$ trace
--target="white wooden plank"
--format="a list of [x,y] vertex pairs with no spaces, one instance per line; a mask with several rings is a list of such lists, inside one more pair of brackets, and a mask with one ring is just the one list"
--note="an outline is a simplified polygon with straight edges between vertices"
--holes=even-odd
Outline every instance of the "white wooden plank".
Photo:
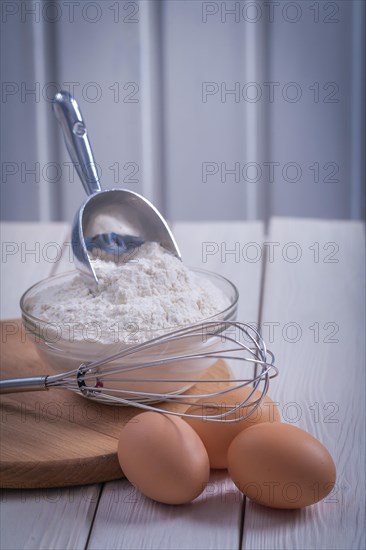
[[72,249],[71,236],[71,227],[72,226],[68,225],[63,237],[62,242],[62,250],[60,259],[54,267],[52,274],[53,275],[74,270],[75,270],[74,258]]
[[[84,2],[75,5],[75,13],[74,20],[64,16],[58,21],[56,43],[58,61],[57,66],[57,78],[60,88],[70,91],[77,101],[88,129],[88,133],[103,188],[128,188],[142,194],[145,167],[142,158],[141,91],[142,87],[140,58],[141,54],[140,27],[142,17],[140,3],[124,0],[116,3],[103,1],[88,5]],[[54,120],[54,132],[59,140],[59,160],[62,171],[62,178],[58,184],[61,188],[61,212],[63,219],[71,221],[76,211],[86,200],[86,196],[75,169],[71,169],[71,162],[57,123]],[[87,57],[75,44],[79,43],[89,44]],[[61,2],[62,11],[65,15],[67,8]],[[96,74],[96,62],[99,68]]]
[[[190,549],[230,549],[239,548],[242,510],[242,498],[225,472],[212,472],[210,484],[202,495],[190,505],[180,506],[166,506],[152,501],[135,492],[127,480],[106,484],[103,490],[90,539],[90,549],[122,548],[159,549],[185,548]],[[233,255],[225,252],[235,248],[242,250],[246,243],[252,242],[261,247],[263,240],[263,223],[197,223],[183,222],[174,224],[172,228],[180,248],[184,262],[189,265],[214,271],[228,277],[237,285],[241,296],[241,303],[238,316],[241,320],[256,322],[259,308],[261,273],[261,260],[252,263],[240,258],[240,254]]]
[[[274,400],[279,402],[284,419],[310,432],[327,447],[335,460],[338,476],[335,492],[319,503],[306,509],[293,512],[267,509],[247,500],[245,514],[243,544],[244,549],[342,549],[365,548],[365,372],[364,368],[365,302],[364,283],[365,279],[364,230],[362,223],[353,222],[277,219],[270,226],[270,241],[277,243],[274,260],[266,266],[263,322],[276,322],[273,341],[269,346],[275,353],[280,375],[268,392]],[[288,339],[295,339],[296,331],[283,331],[287,323],[297,323],[300,330],[298,341],[291,343]],[[295,258],[296,247],[286,245],[293,241],[302,255],[298,262],[290,262],[289,257]],[[317,335],[315,323],[319,323],[319,339]],[[339,330],[336,334],[331,334],[334,328]],[[315,256],[319,247],[319,259]]]
[[164,505],[150,500],[134,489],[127,480],[109,483],[104,488],[88,547],[90,550],[129,549],[157,549],[161,550],[190,549],[233,549],[239,547],[241,506],[242,506],[242,496],[226,474],[217,470],[213,472],[205,491],[192,503],[178,506]]
[[161,49],[162,3],[156,0],[147,2],[140,2],[139,6],[141,14],[140,31],[140,68],[141,90],[141,150],[143,169],[143,176],[139,192],[156,206],[163,214],[165,209],[163,186],[164,181],[162,148],[164,143],[163,136],[163,101],[162,88],[163,82],[161,62]]
[[61,254],[62,245],[68,227],[66,223],[9,223],[1,223],[0,229],[1,233],[1,268],[2,272],[1,283],[1,318],[15,318],[20,317],[19,299],[25,290],[40,280],[49,276],[53,272]]
[[[285,16],[275,16],[269,24],[267,58],[267,79],[276,85],[273,98],[260,102],[266,111],[269,129],[269,149],[260,165],[264,171],[268,161],[273,162],[273,171],[266,186],[272,216],[298,216],[324,218],[348,218],[351,214],[351,201],[359,189],[352,182],[353,177],[365,178],[358,170],[362,170],[363,162],[354,153],[362,146],[362,159],[364,155],[363,134],[358,134],[352,118],[354,113],[364,120],[358,109],[363,109],[363,102],[356,108],[357,96],[353,91],[356,86],[363,95],[364,68],[361,42],[356,43],[359,55],[355,56],[352,43],[356,29],[353,23],[353,12],[359,19],[365,15],[357,7],[365,2],[336,1],[333,5],[325,2],[310,3],[305,0],[292,5],[282,1],[275,7],[284,14],[288,7],[300,10],[296,24],[288,24]],[[322,24],[310,16],[310,11],[316,7],[321,11],[331,7],[338,12],[336,24]],[[335,92],[329,103],[326,91],[333,84]],[[296,88],[298,94],[294,101],[290,91]],[[262,81],[261,86],[263,93],[268,83]],[[363,196],[358,194],[356,200],[361,201]],[[264,10],[267,5],[265,0],[262,4]],[[351,162],[359,163],[357,169]]]
[[[43,191],[42,172],[44,166],[40,163],[36,134],[38,108],[40,104],[46,104],[41,94],[42,86],[35,73],[34,58],[34,36],[35,26],[39,29],[43,21],[42,17],[35,25],[34,16],[20,17],[20,10],[21,4],[17,2],[12,4],[14,14],[19,9],[18,16],[6,16],[2,20],[0,37],[2,50],[12,54],[2,57],[1,75],[4,86],[0,107],[1,125],[1,156],[2,160],[1,201],[0,208],[2,220],[37,220],[40,214],[40,196]],[[2,2],[1,8],[6,8]],[[35,90],[35,95],[30,91]]]
[[[163,12],[162,43],[164,122],[164,155],[167,215],[176,220],[206,221],[218,219],[245,219],[249,204],[253,203],[253,194],[263,185],[263,181],[256,184],[240,172],[246,161],[255,162],[256,157],[248,157],[246,128],[250,125],[250,140],[257,133],[253,127],[253,117],[246,118],[245,100],[241,94],[243,83],[259,78],[258,73],[248,78],[244,48],[244,36],[251,31],[246,27],[258,27],[263,25],[244,25],[238,24],[231,14],[222,25],[220,9],[225,3],[206,4],[195,0],[161,2]],[[262,59],[252,39],[249,49],[252,58]],[[217,16],[206,16],[206,6],[218,7]],[[239,11],[240,4],[226,3],[228,11],[236,6]],[[263,152],[258,157],[267,158]]]
[[94,513],[97,504],[100,486],[94,485],[88,487],[46,490],[15,490],[3,492],[1,503],[1,524],[0,545],[2,549],[11,550],[27,549],[32,550],[50,550],[81,549],[85,547]]
[[247,322],[257,322],[261,282],[261,271],[263,255],[264,227],[263,222],[219,222],[176,222],[173,226],[174,234],[181,252],[183,260],[187,265],[216,272],[230,279],[237,287],[240,295],[238,313],[238,319]]
[[[1,526],[0,539],[0,547],[6,549],[69,549],[85,548],[99,495],[100,485],[86,487],[48,490],[3,490],[0,503]],[[28,287],[40,280],[57,272],[73,268],[68,258],[69,226],[65,223],[34,224],[28,223],[2,223],[1,227],[2,249],[1,309],[3,318],[19,317],[19,297]],[[62,249],[62,261],[53,255],[58,251],[58,257]],[[21,529],[18,527],[21,520]]]

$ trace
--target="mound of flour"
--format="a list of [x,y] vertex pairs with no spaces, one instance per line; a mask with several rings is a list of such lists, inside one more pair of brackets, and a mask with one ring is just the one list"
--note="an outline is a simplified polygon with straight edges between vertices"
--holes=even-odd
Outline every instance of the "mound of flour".
[[93,262],[99,281],[98,286],[86,283],[78,273],[72,280],[51,287],[37,296],[29,309],[29,313],[47,322],[55,324],[66,332],[72,327],[75,340],[83,339],[86,326],[100,327],[98,340],[102,343],[116,342],[116,327],[123,332],[134,330],[139,333],[139,342],[152,337],[150,330],[172,329],[196,322],[215,315],[229,306],[229,301],[222,291],[205,277],[200,276],[189,269],[179,260],[155,242],[147,242],[136,249],[128,261],[118,265],[98,259]]

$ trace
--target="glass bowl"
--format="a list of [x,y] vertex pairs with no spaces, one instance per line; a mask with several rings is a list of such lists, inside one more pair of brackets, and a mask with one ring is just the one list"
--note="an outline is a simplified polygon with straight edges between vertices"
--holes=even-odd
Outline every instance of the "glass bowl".
[[[77,274],[76,270],[53,276],[39,282],[28,289],[21,298],[20,303],[22,319],[27,335],[33,342],[41,359],[56,372],[66,372],[77,369],[81,364],[94,362],[128,350],[144,341],[149,340],[178,329],[191,326],[179,327],[167,327],[163,329],[139,332],[138,327],[133,325],[120,327],[114,322],[104,332],[99,327],[83,325],[76,320],[74,324],[66,323],[62,325],[42,320],[29,313],[33,302],[37,298],[48,288],[73,279]],[[176,356],[191,355],[212,349],[214,339],[197,335],[188,339],[158,343],[152,348],[134,353],[125,358],[119,358],[106,364],[125,370],[123,383],[111,382],[109,386],[118,390],[120,397],[143,401],[152,401],[152,399],[136,395],[120,394],[121,390],[160,394],[182,392],[193,384],[183,381],[201,378],[206,370],[216,361],[212,358],[173,360]],[[208,280],[222,291],[229,301],[229,306],[224,310],[209,318],[198,320],[197,324],[207,321],[235,321],[239,296],[238,291],[234,284],[224,277],[215,273],[204,270],[190,268],[193,272]],[[159,360],[165,360],[164,364],[127,371],[133,365]],[[168,380],[180,378],[179,382]],[[126,382],[129,377],[135,381]],[[108,343],[104,343],[107,337]]]

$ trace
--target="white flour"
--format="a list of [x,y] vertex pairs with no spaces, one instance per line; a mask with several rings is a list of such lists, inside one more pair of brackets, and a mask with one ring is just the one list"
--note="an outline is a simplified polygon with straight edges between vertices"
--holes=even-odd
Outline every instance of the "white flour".
[[196,322],[214,316],[229,306],[229,300],[222,291],[204,276],[200,276],[187,268],[181,261],[166,251],[157,243],[149,242],[136,249],[130,261],[118,265],[101,260],[95,260],[95,266],[99,282],[98,287],[87,284],[78,273],[72,280],[51,287],[37,296],[28,312],[45,321],[61,327],[63,335],[72,330],[72,335],[75,340],[82,340],[87,326],[93,327],[100,343],[116,342],[116,329],[119,333],[139,332],[138,340],[142,341],[152,337],[151,330],[172,329]]

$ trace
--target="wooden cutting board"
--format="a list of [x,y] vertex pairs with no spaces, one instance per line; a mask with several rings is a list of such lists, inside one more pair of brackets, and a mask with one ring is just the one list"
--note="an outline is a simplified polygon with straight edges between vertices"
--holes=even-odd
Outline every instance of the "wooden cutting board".
[[[117,441],[124,423],[142,411],[132,407],[121,407],[97,404],[82,397],[61,389],[54,389],[47,391],[0,395],[0,433],[1,437],[0,454],[0,488],[42,488],[80,485],[108,481],[124,477],[117,459]],[[38,356],[34,346],[24,331],[20,320],[1,322],[1,359],[0,378],[7,378],[45,374],[53,374],[52,370],[44,364]],[[223,361],[219,361],[205,374],[205,379],[220,379],[228,377],[228,367]],[[201,382],[186,393],[194,394],[207,392],[207,386]],[[189,407],[185,405],[168,404],[163,408],[184,412]],[[210,392],[222,389],[223,383],[218,382],[210,384]]]

